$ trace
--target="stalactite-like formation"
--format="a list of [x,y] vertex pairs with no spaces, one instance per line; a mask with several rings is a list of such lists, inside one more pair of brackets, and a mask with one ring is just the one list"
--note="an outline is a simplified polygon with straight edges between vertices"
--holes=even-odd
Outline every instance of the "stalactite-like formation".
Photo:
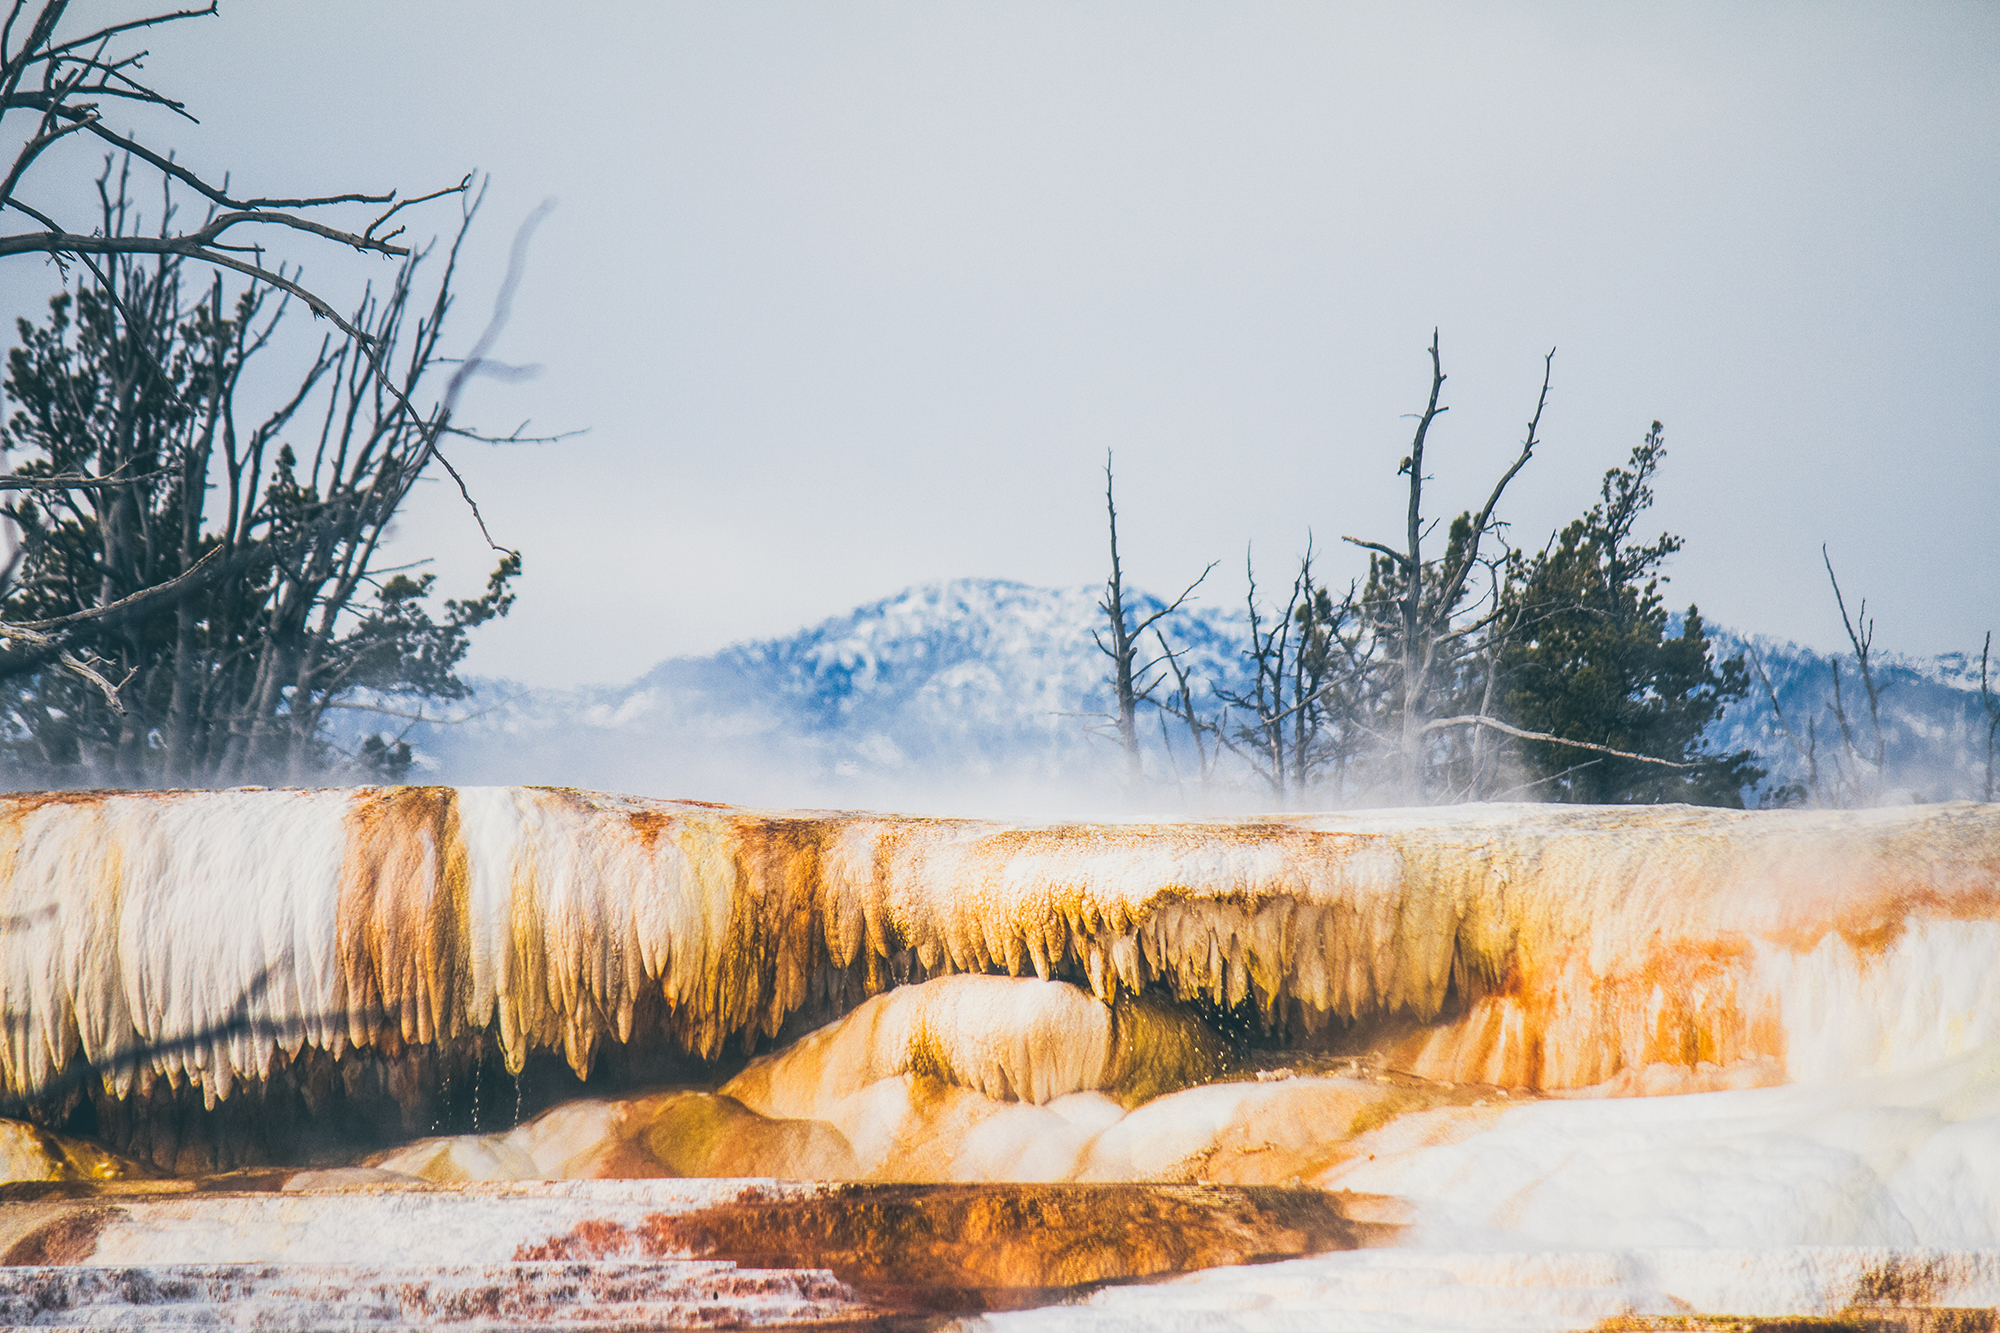
[[1500,806],[1187,824],[1028,827],[890,816],[774,813],[544,789],[392,789],[21,795],[0,799],[0,1006],[8,1014],[0,1081],[15,1096],[43,1093],[81,1055],[121,1092],[194,1083],[211,1102],[312,1050],[447,1048],[491,1032],[516,1071],[534,1049],[558,1049],[581,1074],[601,1042],[656,1030],[704,1058],[778,1030],[797,1011],[835,1015],[894,984],[963,972],[1072,977],[1109,1003],[1127,991],[1244,1006],[1302,1030],[1395,1014],[1430,1026],[1407,1049],[1429,1075],[1557,1088],[1594,1084],[1634,1068],[1761,1059],[1801,1079],[1935,1060],[2000,1034],[2000,806],[1957,805],[1856,813]]

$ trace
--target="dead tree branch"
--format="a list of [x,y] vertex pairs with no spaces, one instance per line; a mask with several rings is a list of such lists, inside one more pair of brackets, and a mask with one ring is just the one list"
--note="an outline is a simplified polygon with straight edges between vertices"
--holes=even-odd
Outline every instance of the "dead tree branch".
[[1484,626],[1456,626],[1466,585],[1475,567],[1494,568],[1493,561],[1482,559],[1481,542],[1504,526],[1494,515],[1508,486],[1532,458],[1550,391],[1554,348],[1545,357],[1544,374],[1535,408],[1518,454],[1494,484],[1481,510],[1454,523],[1452,540],[1442,561],[1425,560],[1423,541],[1436,525],[1423,514],[1424,463],[1429,429],[1447,408],[1439,402],[1446,376],[1442,369],[1438,333],[1435,329],[1428,351],[1433,371],[1427,403],[1418,420],[1411,446],[1397,473],[1409,477],[1403,548],[1350,536],[1343,540],[1381,557],[1386,563],[1384,582],[1394,589],[1387,598],[1398,658],[1399,736],[1396,759],[1398,787],[1403,800],[1414,803],[1426,797],[1424,738],[1437,730],[1427,725],[1440,670],[1460,653],[1459,643]]
[[1118,539],[1111,450],[1107,450],[1105,470],[1110,559],[1110,572],[1099,610],[1105,614],[1110,641],[1093,629],[1092,641],[1112,661],[1110,678],[1116,711],[1113,726],[1126,759],[1128,789],[1135,795],[1143,785],[1143,765],[1136,718],[1138,704],[1149,701],[1164,677],[1150,674],[1159,662],[1137,665],[1138,646],[1143,635],[1165,617],[1179,610],[1215,567],[1214,561],[1172,601],[1135,622],[1126,601]]
[[1995,779],[1996,740],[2000,740],[2000,700],[1989,686],[1989,658],[1993,632],[1988,631],[1982,648],[1980,693],[1982,705],[1987,713],[1989,721],[1986,741],[1984,799],[1992,803],[1996,792]]
[[[146,51],[111,52],[116,40],[138,30],[216,14],[216,7],[166,12],[103,27],[72,38],[58,35],[70,0],[45,0],[37,7],[15,0],[0,31],[0,124],[18,115],[27,117],[6,173],[0,177],[0,216],[10,211],[38,224],[38,229],[0,234],[0,257],[40,253],[56,258],[120,255],[175,256],[238,272],[293,296],[358,342],[366,336],[325,298],[264,261],[265,242],[238,243],[237,231],[280,232],[327,240],[362,253],[401,258],[411,251],[377,230],[405,207],[470,189],[471,173],[455,185],[403,201],[393,192],[350,191],[310,197],[239,197],[131,133],[121,133],[106,124],[107,101],[134,106],[156,106],[192,122],[184,104],[135,78]],[[158,235],[110,234],[95,228],[64,225],[52,204],[37,202],[26,193],[36,165],[56,142],[78,133],[90,134],[115,152],[147,164],[168,181],[197,192],[212,208],[200,226],[176,231],[164,221]],[[308,214],[354,205],[389,206],[359,230]],[[8,38],[20,27],[21,45],[8,49]]]
[[[1823,544],[1822,555],[1847,636],[1853,648],[1868,707],[1869,724],[1873,742],[1873,756],[1864,756],[1856,737],[1858,728],[1851,723],[1843,695],[1839,660],[1833,662],[1833,694],[1831,705],[1841,736],[1845,758],[1845,777],[1856,804],[1874,804],[1880,797],[1886,761],[1886,742],[1881,729],[1879,702],[1880,694],[1870,660],[1875,625],[1866,614],[1866,599],[1861,602],[1855,615],[1850,617],[1826,548]],[[1872,770],[1864,783],[1864,768]]]
[[1694,764],[1669,760],[1592,743],[1574,740],[1548,733],[1524,730],[1483,714],[1431,720],[1424,726],[1427,732],[1457,727],[1472,726],[1491,729],[1519,739],[1550,743],[1673,768],[1692,768]]

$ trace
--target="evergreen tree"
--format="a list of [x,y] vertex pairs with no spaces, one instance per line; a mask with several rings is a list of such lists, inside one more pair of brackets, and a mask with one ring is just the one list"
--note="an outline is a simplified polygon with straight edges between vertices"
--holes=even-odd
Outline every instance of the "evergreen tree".
[[1519,752],[1541,792],[1565,801],[1615,803],[1683,801],[1703,805],[1742,806],[1742,791],[1765,776],[1750,750],[1724,755],[1707,751],[1702,731],[1750,689],[1742,657],[1717,661],[1697,607],[1688,606],[1678,634],[1671,634],[1658,569],[1683,543],[1667,533],[1647,545],[1634,541],[1634,525],[1653,500],[1650,481],[1665,453],[1661,423],[1656,421],[1627,464],[1604,474],[1600,501],[1532,559],[1516,558],[1509,589],[1511,631],[1498,657],[1505,714],[1520,728],[1676,762],[1673,768],[1542,741],[1523,741]]

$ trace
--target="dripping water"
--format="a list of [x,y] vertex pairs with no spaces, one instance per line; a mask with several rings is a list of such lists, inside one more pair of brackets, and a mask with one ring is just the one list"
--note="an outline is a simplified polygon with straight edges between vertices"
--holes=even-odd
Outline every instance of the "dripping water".
[[517,1073],[514,1077],[514,1082],[516,1095],[513,1116],[512,1127],[518,1127],[520,1123],[522,1107],[523,1089],[522,1075]]
[[434,1134],[443,1133],[442,1126],[450,1115],[451,1082],[449,1066],[441,1051],[438,1063],[441,1076],[441,1090],[435,1104],[436,1109],[430,1131]]
[[481,1073],[483,1062],[483,1037],[475,1039],[472,1069],[472,1117],[471,1132],[476,1135],[480,1132],[480,1111]]

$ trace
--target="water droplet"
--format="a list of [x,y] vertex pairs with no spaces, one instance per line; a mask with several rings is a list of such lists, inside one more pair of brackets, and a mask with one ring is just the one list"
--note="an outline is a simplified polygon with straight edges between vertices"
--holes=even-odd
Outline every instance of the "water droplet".
[[434,1104],[436,1111],[434,1115],[431,1130],[434,1134],[443,1132],[441,1127],[450,1115],[451,1080],[448,1067],[440,1059],[441,1081],[441,1090]]

